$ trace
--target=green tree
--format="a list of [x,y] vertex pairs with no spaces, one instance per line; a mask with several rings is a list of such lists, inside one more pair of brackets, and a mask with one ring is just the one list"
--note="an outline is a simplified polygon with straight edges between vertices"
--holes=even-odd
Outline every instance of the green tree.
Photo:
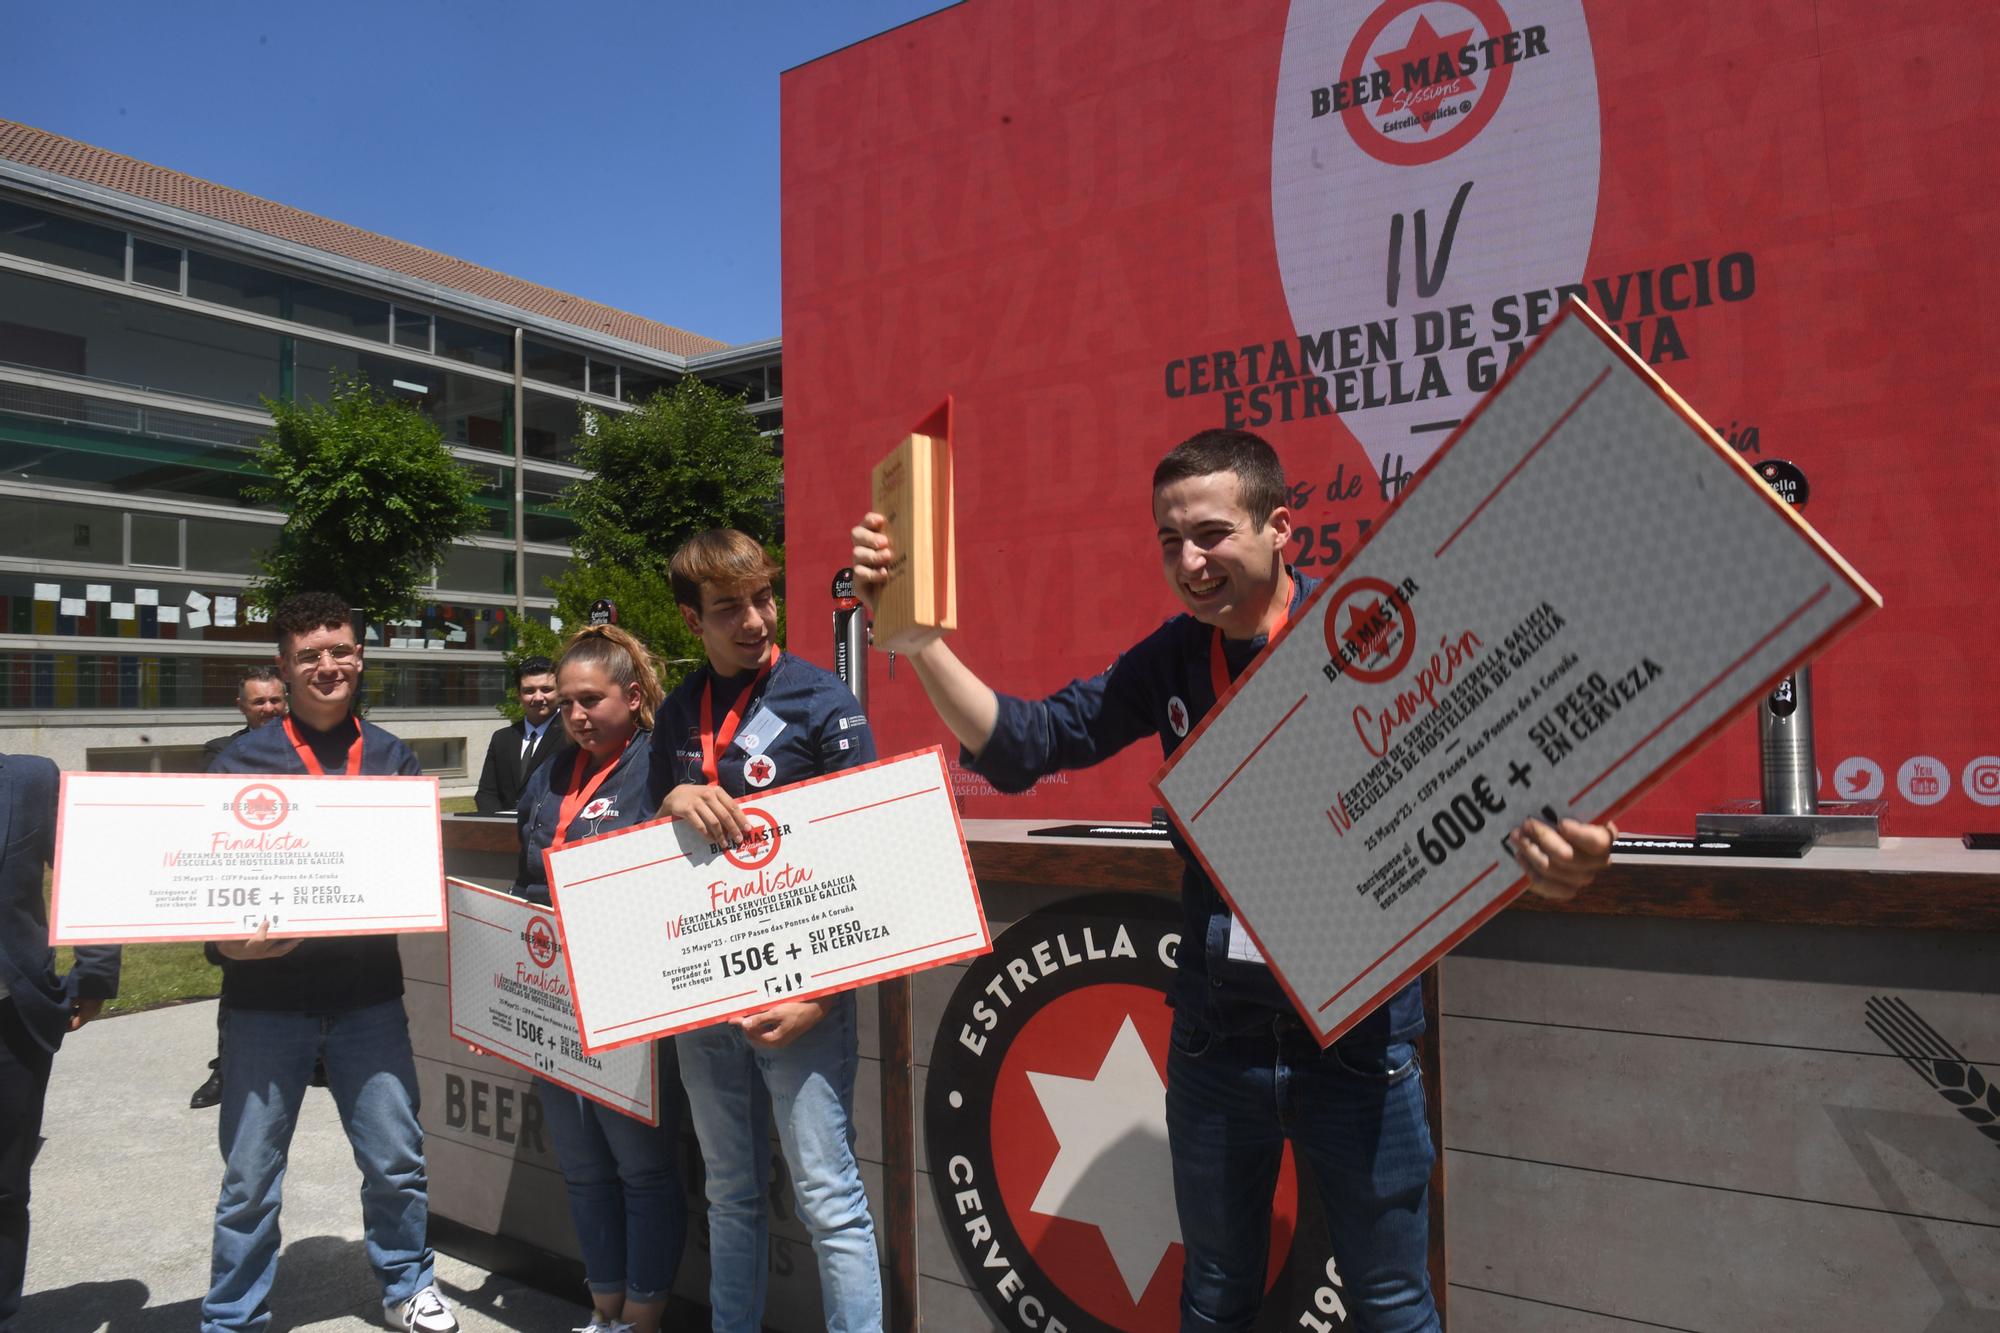
[[288,516],[276,542],[259,557],[262,575],[251,588],[251,601],[269,610],[292,592],[310,589],[336,590],[376,622],[402,616],[418,602],[417,589],[428,581],[452,540],[475,529],[480,523],[476,478],[451,455],[437,428],[410,405],[376,395],[362,379],[336,381],[330,402],[266,402],[277,426],[260,442],[253,463],[268,479],[247,489],[251,499],[280,507]]
[[575,516],[580,531],[574,545],[578,561],[591,566],[619,565],[664,572],[673,551],[691,536],[713,527],[735,527],[768,544],[776,535],[776,503],[783,465],[745,411],[743,403],[689,376],[623,415],[584,411],[573,462],[593,475],[567,487],[562,500]]
[[[583,410],[573,463],[592,472],[566,489],[561,500],[579,522],[574,564],[546,582],[564,630],[560,635],[538,621],[523,621],[508,663],[536,655],[555,657],[567,632],[588,623],[590,605],[607,598],[619,608],[619,623],[654,651],[669,690],[703,661],[702,643],[685,625],[673,598],[667,570],[673,552],[689,537],[714,527],[735,527],[759,539],[782,564],[782,548],[773,545],[782,464],[745,411],[743,402],[690,377],[621,415]],[[509,693],[500,710],[510,718],[519,716],[518,702]],[[779,640],[785,637],[781,602]]]

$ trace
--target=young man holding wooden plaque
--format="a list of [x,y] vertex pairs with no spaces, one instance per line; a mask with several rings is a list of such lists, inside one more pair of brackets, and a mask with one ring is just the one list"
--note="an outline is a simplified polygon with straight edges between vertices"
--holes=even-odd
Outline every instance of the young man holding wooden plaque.
[[[1273,1188],[1288,1137],[1318,1181],[1351,1316],[1370,1333],[1439,1328],[1427,1274],[1428,1184],[1434,1159],[1414,1041],[1425,1023],[1416,983],[1406,986],[1333,1046],[1322,1050],[1196,860],[1183,848],[1183,921],[1165,1109],[1185,1260],[1180,1325],[1187,1332],[1251,1328],[1263,1296]],[[939,716],[964,745],[964,762],[1004,791],[1025,791],[1042,774],[1099,762],[1151,734],[1170,757],[1314,586],[1283,562],[1292,531],[1282,468],[1270,445],[1249,432],[1214,430],[1196,435],[1169,452],[1154,471],[1152,496],[1162,572],[1185,610],[1128,650],[1104,672],[1036,701],[997,694],[938,640],[907,656]],[[1511,843],[1535,893],[1570,897],[1607,862],[1613,830],[1564,819],[1559,829],[1531,819],[1513,832]],[[853,529],[855,587],[869,601],[897,557],[878,512]]]

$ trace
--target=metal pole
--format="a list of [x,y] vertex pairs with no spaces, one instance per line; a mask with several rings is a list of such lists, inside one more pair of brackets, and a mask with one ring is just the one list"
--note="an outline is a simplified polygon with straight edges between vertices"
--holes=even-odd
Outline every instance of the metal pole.
[[524,350],[522,329],[517,325],[513,331],[513,425],[514,467],[513,506],[515,610],[517,636],[519,623],[525,618],[525,492],[524,473],[525,449],[523,366]]
[[[916,1223],[914,1052],[912,997],[909,977],[886,980],[877,984],[884,1167],[883,1233],[880,1244],[888,1266],[888,1305],[886,1327],[889,1333],[915,1333],[921,1324],[918,1294],[918,1245]],[[867,713],[868,624],[865,611],[854,594],[851,568],[842,568],[833,579],[835,670]]]

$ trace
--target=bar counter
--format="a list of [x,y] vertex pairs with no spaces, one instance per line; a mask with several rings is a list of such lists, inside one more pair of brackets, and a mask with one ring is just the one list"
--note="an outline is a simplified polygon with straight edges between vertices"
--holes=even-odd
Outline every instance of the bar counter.
[[[1449,1272],[1443,1300],[1452,1330],[1968,1328],[2000,1306],[2000,1134],[1991,1079],[2000,1074],[2000,853],[1967,851],[1954,840],[1885,838],[1878,850],[1819,849],[1798,860],[1625,856],[1573,902],[1522,898],[1440,964],[1430,999],[1438,1019],[1426,1066],[1444,1144],[1435,1272]],[[574,1256],[561,1187],[523,1075],[451,1044],[445,1019],[442,942],[436,936],[403,939],[433,1170],[433,1207],[457,1237]],[[964,827],[994,933],[1044,906],[1091,891],[1177,894],[1181,861],[1168,845],[1028,836],[1042,822],[969,820]],[[920,1118],[915,1153],[922,1326],[952,1331],[993,1327],[968,1276],[951,1259],[933,1200]],[[772,1329],[819,1327],[812,1254],[781,1190],[773,1220]],[[444,827],[448,873],[505,887],[517,856],[511,822],[454,818]],[[879,1224],[883,1211],[883,1128],[873,1004],[864,1003],[857,1115],[860,1153]],[[917,1104],[939,1017],[963,969],[951,966],[913,979]],[[697,1224],[677,1290],[699,1301],[707,1273]]]

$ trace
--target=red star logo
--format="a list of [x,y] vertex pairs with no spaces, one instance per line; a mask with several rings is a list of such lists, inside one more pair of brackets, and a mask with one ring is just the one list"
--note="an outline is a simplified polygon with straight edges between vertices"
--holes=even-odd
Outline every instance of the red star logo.
[[1366,611],[1360,606],[1351,607],[1348,627],[1341,637],[1356,650],[1356,660],[1368,660],[1386,656],[1390,649],[1388,638],[1393,618],[1387,606],[1379,601]]
[[[1374,57],[1377,65],[1390,74],[1395,91],[1379,103],[1377,119],[1403,115],[1415,110],[1419,113],[1418,127],[1427,135],[1432,122],[1421,113],[1433,103],[1462,96],[1475,90],[1470,78],[1458,74],[1447,81],[1435,77],[1441,63],[1448,62],[1473,37],[1472,29],[1441,36],[1431,26],[1426,15],[1420,14],[1404,47],[1396,51],[1386,51]],[[1406,68],[1427,63],[1433,74],[1430,83],[1414,82],[1405,75]],[[1445,67],[1456,69],[1455,63],[1445,63]]]
[[1179,699],[1173,699],[1169,705],[1169,715],[1170,723],[1176,732],[1184,734],[1188,726],[1187,715],[1184,707]]
[[749,775],[752,780],[759,783],[769,781],[773,774],[773,765],[766,757],[760,756],[753,759],[749,767]]

